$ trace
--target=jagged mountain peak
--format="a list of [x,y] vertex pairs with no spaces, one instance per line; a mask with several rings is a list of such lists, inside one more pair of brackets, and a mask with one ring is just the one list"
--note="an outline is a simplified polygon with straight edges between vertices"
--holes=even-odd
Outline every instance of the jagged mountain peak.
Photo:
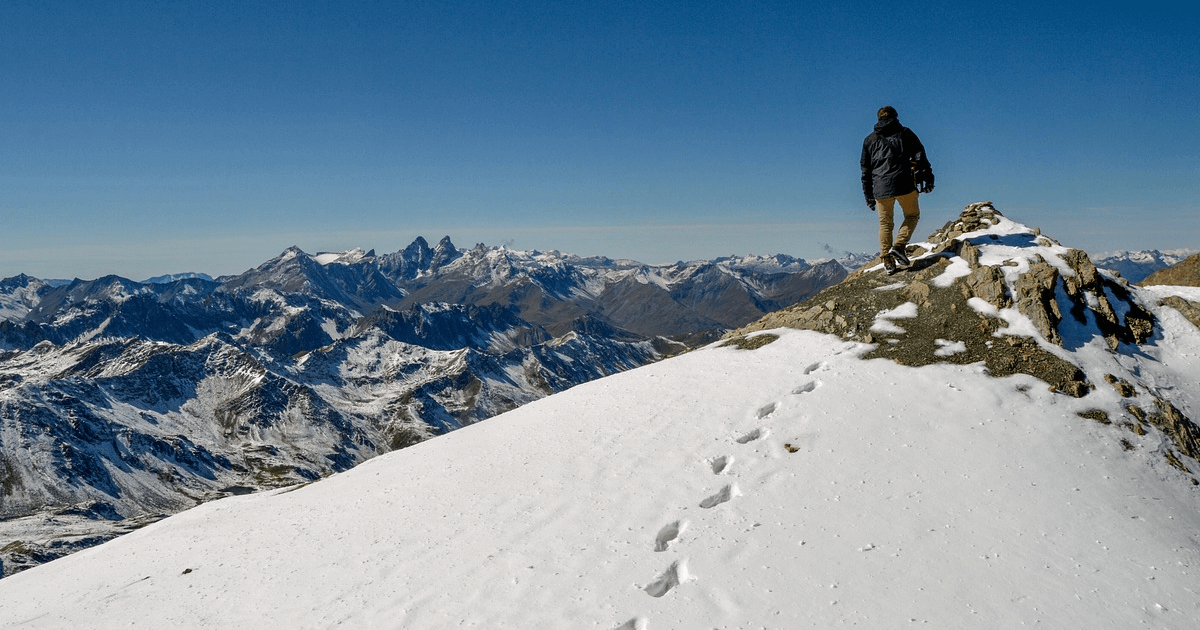
[[427,241],[419,235],[411,244],[402,250],[404,257],[413,262],[420,268],[427,268],[429,262],[432,256],[432,251],[429,246]]
[[449,236],[444,236],[432,249],[425,237],[417,236],[411,244],[399,251],[378,257],[379,270],[386,276],[399,281],[408,281],[436,271],[462,256],[462,252],[453,244]]
[[349,308],[356,315],[382,304],[396,301],[404,297],[404,291],[382,273],[374,250],[364,251],[359,248],[338,252],[327,252],[310,255],[294,245],[278,256],[241,275],[224,279],[222,288],[226,291],[256,293],[274,291],[297,297],[307,296]]
[[38,279],[22,274],[10,278],[0,279],[0,321],[23,319],[39,303],[41,292],[49,287],[46,283]]
[[285,261],[293,258],[309,256],[299,246],[294,245],[285,249],[281,254],[271,261],[267,261],[265,264],[269,264],[273,261],[277,260],[280,261]]
[[264,270],[284,268],[297,265],[309,267],[313,265],[326,266],[331,264],[352,265],[363,262],[371,262],[375,257],[374,249],[365,251],[361,248],[352,248],[348,250],[333,252],[318,252],[311,255],[298,246],[293,245],[284,250],[281,254],[260,264],[255,270]]
[[434,254],[435,260],[446,260],[457,256],[459,251],[457,247],[453,243],[449,235],[442,237],[434,248]]
[[41,285],[45,283],[38,279],[23,273],[7,278],[0,279],[0,289],[26,288],[32,285]]

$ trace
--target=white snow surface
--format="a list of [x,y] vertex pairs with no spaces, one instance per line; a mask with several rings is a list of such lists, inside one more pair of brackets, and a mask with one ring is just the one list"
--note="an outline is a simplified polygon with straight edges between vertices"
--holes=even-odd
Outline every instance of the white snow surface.
[[918,317],[918,308],[916,304],[912,302],[906,302],[898,307],[878,313],[871,328],[872,331],[881,332],[901,333],[905,331],[900,327],[893,323],[893,319],[906,319]]
[[1144,294],[1148,294],[1159,299],[1170,296],[1181,297],[1188,300],[1196,302],[1200,302],[1200,287],[1179,286],[1165,285],[1156,285],[1145,287],[1139,287],[1139,291]]
[[[994,379],[980,365],[905,367],[884,359],[861,360],[867,346],[807,331],[777,330],[778,340],[754,351],[713,346],[574,388],[309,485],[207,503],[112,541],[0,580],[0,628],[453,628],[597,628],[607,630],[901,627],[1194,628],[1200,613],[1200,490],[1163,458],[1164,438],[1156,430],[1143,436],[1076,415],[1091,408],[1120,414],[1121,398],[1105,385],[1081,400],[1049,392],[1045,383],[1024,375]],[[1190,417],[1200,416],[1200,334],[1161,306],[1164,339],[1137,354],[1095,359],[1099,369],[1142,376]]]
[[944,357],[967,351],[965,343],[961,341],[953,341],[942,339],[936,339],[935,342],[939,347],[933,354]]
[[353,249],[341,252],[320,252],[311,256],[312,259],[323,266],[335,263],[338,264],[353,264],[362,260],[367,254],[360,248],[353,248]]

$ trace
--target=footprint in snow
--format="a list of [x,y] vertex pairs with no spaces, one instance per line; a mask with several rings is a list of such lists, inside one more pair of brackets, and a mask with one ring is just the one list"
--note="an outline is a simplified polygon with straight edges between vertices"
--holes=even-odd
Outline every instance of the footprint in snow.
[[728,484],[716,493],[706,498],[700,504],[700,508],[709,509],[728,501],[738,494],[737,487],[733,484]]
[[648,626],[648,622],[645,618],[638,617],[631,619],[617,627],[613,630],[647,630]]
[[642,589],[653,597],[658,598],[663,596],[687,579],[686,567],[684,559],[673,563],[653,582]]
[[709,460],[713,474],[723,474],[733,462],[733,457],[722,455]]
[[766,428],[757,428],[742,436],[736,439],[736,442],[740,444],[746,444],[750,442],[764,438],[770,433]]
[[805,368],[803,372],[804,375],[807,375],[815,371],[827,368],[827,364],[823,362],[817,362],[819,363],[814,363]]
[[755,419],[763,419],[771,415],[776,411],[777,403],[772,402],[758,409],[755,414]]
[[670,546],[686,528],[686,521],[675,521],[664,526],[657,534],[654,549],[655,552],[662,552],[668,550]]
[[821,384],[817,381],[811,381],[801,385],[792,390],[792,394],[799,395],[812,392]]

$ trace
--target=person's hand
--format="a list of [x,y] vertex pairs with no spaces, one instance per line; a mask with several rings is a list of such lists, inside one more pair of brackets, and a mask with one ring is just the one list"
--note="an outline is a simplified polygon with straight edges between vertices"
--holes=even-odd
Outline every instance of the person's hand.
[[874,199],[868,199],[867,201],[866,199],[866,204],[869,210],[873,212],[876,211],[876,203]]
[[926,172],[919,173],[917,178],[916,185],[918,192],[923,193],[931,192],[934,188],[934,174],[930,171],[924,171]]

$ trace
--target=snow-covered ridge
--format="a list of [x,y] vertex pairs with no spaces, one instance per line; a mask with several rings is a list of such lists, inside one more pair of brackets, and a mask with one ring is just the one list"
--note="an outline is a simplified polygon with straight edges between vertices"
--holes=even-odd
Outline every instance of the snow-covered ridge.
[[186,273],[169,274],[152,277],[142,281],[143,284],[161,284],[172,283],[181,280],[196,279],[211,281],[214,279],[207,274],[194,272],[184,272]]
[[[1200,562],[1200,489],[1160,455],[1168,441],[1153,427],[1141,434],[1094,419],[1101,410],[1114,420],[1128,413],[1114,387],[1078,399],[1051,392],[1024,373],[997,379],[978,364],[909,366],[864,358],[872,345],[808,331],[778,330],[760,332],[776,339],[752,351],[717,345],[571,389],[482,423],[383,457],[314,484],[205,504],[94,549],[5,579],[0,585],[0,606],[19,627],[123,627],[146,620],[198,628],[375,626],[399,624],[415,630],[460,626],[520,628],[594,627],[607,629],[805,627],[925,625],[942,628],[1035,625],[1105,629],[1189,627],[1200,608],[1194,577]],[[1200,337],[1164,311],[1161,341],[1122,358],[1133,377],[1130,388],[1161,388],[1179,408],[1195,409],[1200,378]]]
[[1113,259],[1124,259],[1139,262],[1147,262],[1157,260],[1168,261],[1171,265],[1194,254],[1200,253],[1200,249],[1190,248],[1178,248],[1163,250],[1141,250],[1137,251],[1121,250],[1092,253],[1091,256],[1098,261]]

